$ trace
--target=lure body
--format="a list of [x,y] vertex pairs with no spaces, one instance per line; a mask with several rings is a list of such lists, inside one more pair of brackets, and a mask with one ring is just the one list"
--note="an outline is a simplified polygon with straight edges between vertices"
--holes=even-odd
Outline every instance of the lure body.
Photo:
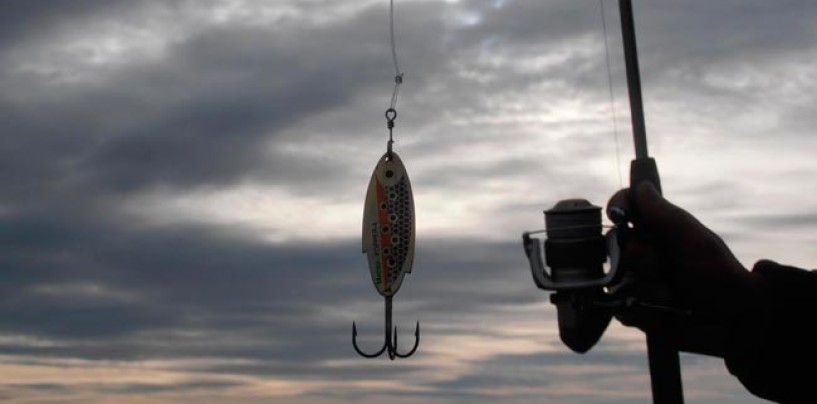
[[395,152],[385,154],[381,157],[372,174],[367,192],[364,210],[362,232],[362,248],[367,257],[372,281],[380,294],[386,297],[393,296],[399,289],[405,274],[411,272],[413,261],[415,241],[415,216],[413,196],[408,174],[400,158]]

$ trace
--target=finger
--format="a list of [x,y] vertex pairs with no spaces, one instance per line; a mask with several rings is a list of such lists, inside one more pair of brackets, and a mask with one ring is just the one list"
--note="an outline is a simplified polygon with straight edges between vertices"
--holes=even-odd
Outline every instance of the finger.
[[610,220],[614,220],[616,217],[614,213],[611,213],[611,209],[616,208],[622,209],[625,213],[628,211],[628,204],[630,189],[626,188],[621,190],[620,190],[613,195],[608,202],[607,207],[606,214]]
[[635,199],[639,209],[641,224],[655,237],[664,242],[677,243],[683,244],[700,240],[704,236],[711,232],[688,212],[664,199],[650,182],[643,182],[635,189]]
[[662,258],[652,246],[642,240],[639,234],[632,234],[628,241],[626,248],[622,251],[619,265],[629,273],[636,275],[638,279],[651,281],[664,279],[666,271],[669,270],[668,265],[664,265]]

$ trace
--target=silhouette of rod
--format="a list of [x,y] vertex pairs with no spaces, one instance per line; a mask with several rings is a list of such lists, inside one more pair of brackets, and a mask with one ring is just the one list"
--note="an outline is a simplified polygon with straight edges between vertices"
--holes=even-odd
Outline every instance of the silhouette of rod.
[[684,404],[682,381],[678,351],[673,336],[666,332],[672,329],[668,327],[659,331],[652,331],[647,333],[647,345],[653,400],[655,404]]
[[629,94],[630,106],[636,159],[640,160],[649,158],[646,136],[646,132],[642,98],[639,66],[633,18],[631,0],[619,0],[619,4],[627,79]]
[[[631,187],[636,187],[643,179],[652,182],[660,192],[660,180],[654,160],[649,158],[647,144],[636,41],[631,0],[619,0],[619,4],[625,60],[636,158],[631,164]],[[670,326],[647,331],[647,345],[653,400],[655,404],[680,404],[684,402],[678,350]]]

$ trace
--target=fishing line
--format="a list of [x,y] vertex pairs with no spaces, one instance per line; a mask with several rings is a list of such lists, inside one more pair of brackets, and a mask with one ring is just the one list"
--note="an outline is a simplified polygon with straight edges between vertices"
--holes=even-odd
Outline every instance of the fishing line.
[[616,150],[616,169],[619,181],[619,188],[623,188],[623,181],[621,169],[621,164],[620,149],[616,114],[615,99],[612,78],[611,60],[610,55],[608,41],[608,36],[605,9],[603,0],[599,0],[605,48],[605,58],[607,74],[610,105],[610,111],[613,128]]
[[390,0],[390,10],[389,17],[390,27],[390,41],[392,57],[395,71],[394,86],[389,107],[386,111],[385,115],[387,122],[387,126],[389,133],[389,139],[387,145],[387,150],[389,157],[391,157],[393,140],[393,130],[397,116],[397,108],[396,110],[397,98],[400,87],[403,82],[404,73],[400,70],[396,48],[394,16],[394,0]]
[[396,107],[397,95],[399,91],[399,88],[403,80],[403,74],[400,69],[397,55],[396,46],[394,26],[394,0],[390,0],[390,40],[392,56],[395,70],[395,79],[394,77],[395,85],[390,104],[390,108],[395,109]]

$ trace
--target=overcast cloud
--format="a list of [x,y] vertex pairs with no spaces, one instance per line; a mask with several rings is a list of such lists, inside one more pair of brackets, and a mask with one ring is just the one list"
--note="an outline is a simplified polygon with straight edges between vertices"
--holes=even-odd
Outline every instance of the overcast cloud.
[[[584,197],[601,206],[621,186],[632,152],[617,3],[605,0],[614,100],[611,104],[599,2],[565,0],[395,1],[398,50],[405,79],[399,98],[395,147],[411,174],[418,215],[417,257],[395,304],[395,318],[406,345],[419,318],[423,339],[414,358],[395,362],[359,358],[351,348],[351,322],[357,320],[362,343],[370,349],[382,342],[382,300],[373,288],[360,247],[360,223],[366,184],[387,139],[383,114],[390,98],[392,77],[387,0],[4,1],[0,12],[0,201],[0,398],[17,401],[116,402],[388,402],[650,403],[645,347],[640,333],[614,325],[589,355],[574,355],[558,341],[554,310],[530,280],[519,241],[522,230],[542,228],[541,210],[566,197]],[[659,163],[665,194],[721,233],[747,268],[760,257],[811,268],[816,261],[817,190],[809,181],[816,176],[817,3],[809,1],[722,0],[717,2],[656,0],[634,2],[650,150]],[[757,403],[717,360],[684,355],[686,402]]]

